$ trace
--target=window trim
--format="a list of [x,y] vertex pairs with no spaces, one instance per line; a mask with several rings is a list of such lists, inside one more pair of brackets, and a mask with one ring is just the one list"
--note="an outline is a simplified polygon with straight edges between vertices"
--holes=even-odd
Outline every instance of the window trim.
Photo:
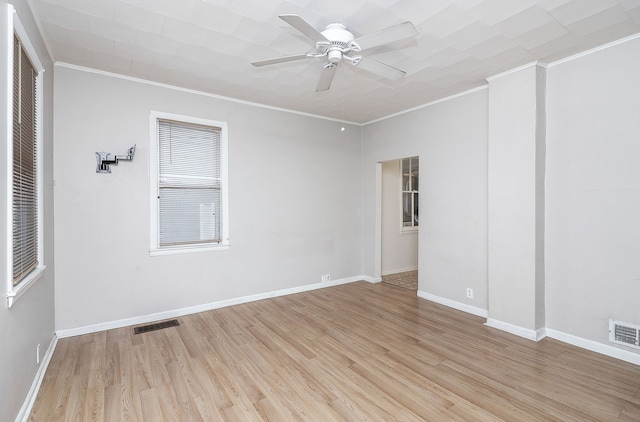
[[[150,115],[150,146],[149,161],[150,189],[149,193],[150,209],[150,245],[149,252],[151,256],[155,256],[228,250],[230,246],[229,229],[228,165],[228,130],[227,123],[213,120],[151,110]],[[222,198],[221,211],[221,242],[214,244],[209,243],[201,244],[177,245],[159,247],[159,208],[158,204],[159,182],[158,172],[159,168],[159,144],[158,119],[172,120],[180,122],[209,126],[220,128],[220,162]]]
[[13,41],[14,33],[18,38],[23,48],[37,71],[36,82],[36,129],[35,141],[37,154],[36,158],[37,210],[38,217],[37,230],[38,266],[34,269],[17,284],[13,286],[13,229],[12,225],[13,191],[13,142],[8,142],[5,150],[6,188],[6,216],[5,220],[6,240],[5,271],[7,307],[11,308],[44,274],[46,267],[44,263],[44,240],[43,189],[43,94],[44,80],[43,75],[44,69],[34,48],[13,6],[8,3],[7,8],[7,31],[6,35],[7,44],[3,50],[7,56],[7,126],[7,140],[13,139],[13,95],[9,95],[13,90]]
[[400,186],[400,214],[401,218],[400,225],[400,235],[414,234],[419,232],[419,225],[413,225],[413,218],[412,221],[412,226],[405,226],[403,221],[404,209],[404,193],[411,193],[413,198],[414,192],[419,194],[419,190],[404,191],[403,182],[403,171],[402,164],[404,160],[419,159],[419,156],[412,156],[410,157],[406,157],[398,160],[399,162]]

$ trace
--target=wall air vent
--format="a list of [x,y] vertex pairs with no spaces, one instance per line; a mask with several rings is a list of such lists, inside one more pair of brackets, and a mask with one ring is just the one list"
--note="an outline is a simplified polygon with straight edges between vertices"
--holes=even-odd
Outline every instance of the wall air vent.
[[170,320],[162,322],[150,324],[148,325],[136,327],[134,329],[134,334],[139,334],[171,327],[180,326],[179,322],[175,319],[174,320]]
[[635,325],[618,321],[610,320],[609,323],[609,338],[610,342],[640,349],[640,326]]

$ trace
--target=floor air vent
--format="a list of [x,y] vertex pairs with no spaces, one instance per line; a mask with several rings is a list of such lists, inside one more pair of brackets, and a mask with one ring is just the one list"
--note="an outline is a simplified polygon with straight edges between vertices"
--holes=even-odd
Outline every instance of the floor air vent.
[[640,349],[640,326],[637,326],[622,322],[610,320],[609,323],[609,338],[610,342]]
[[179,322],[175,319],[174,320],[170,320],[138,327],[134,327],[134,334],[139,334],[162,329],[171,327],[180,326]]

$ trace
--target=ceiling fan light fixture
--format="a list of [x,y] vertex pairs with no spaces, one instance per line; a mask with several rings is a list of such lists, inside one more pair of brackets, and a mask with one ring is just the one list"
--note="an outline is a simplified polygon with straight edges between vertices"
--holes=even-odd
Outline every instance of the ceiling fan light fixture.
[[342,59],[343,55],[342,51],[338,49],[330,49],[328,52],[327,57],[330,63],[337,63]]

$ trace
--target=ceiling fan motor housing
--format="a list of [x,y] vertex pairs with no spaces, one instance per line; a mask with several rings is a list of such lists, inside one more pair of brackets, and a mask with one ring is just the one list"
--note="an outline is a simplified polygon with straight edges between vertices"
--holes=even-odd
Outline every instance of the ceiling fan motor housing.
[[321,32],[323,36],[329,40],[330,44],[327,50],[327,57],[330,63],[338,63],[343,57],[344,51],[354,39],[354,35],[346,29],[345,25],[338,23],[332,23],[326,26],[325,30]]

